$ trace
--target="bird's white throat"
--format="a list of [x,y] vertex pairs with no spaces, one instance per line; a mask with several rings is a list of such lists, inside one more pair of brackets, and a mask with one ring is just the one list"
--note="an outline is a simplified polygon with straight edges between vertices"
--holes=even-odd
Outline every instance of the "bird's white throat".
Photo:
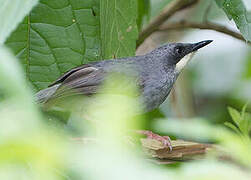
[[176,65],[175,69],[179,74],[182,70],[186,65],[192,58],[194,56],[195,52],[193,52],[189,54],[182,58]]

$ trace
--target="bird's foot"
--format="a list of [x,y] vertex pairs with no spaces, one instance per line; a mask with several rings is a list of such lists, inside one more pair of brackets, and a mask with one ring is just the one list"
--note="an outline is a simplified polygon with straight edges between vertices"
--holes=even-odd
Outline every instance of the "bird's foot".
[[143,130],[137,130],[136,132],[140,134],[146,135],[147,137],[147,138],[156,140],[161,142],[164,146],[164,147],[168,147],[170,152],[172,151],[172,149],[171,140],[169,136],[161,136],[152,132],[153,131]]

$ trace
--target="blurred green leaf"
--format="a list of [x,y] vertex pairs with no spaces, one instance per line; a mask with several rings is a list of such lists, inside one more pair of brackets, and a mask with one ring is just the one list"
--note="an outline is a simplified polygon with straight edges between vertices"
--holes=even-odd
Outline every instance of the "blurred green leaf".
[[241,121],[241,114],[235,109],[231,107],[228,107],[228,110],[231,117],[237,126],[239,126],[239,125]]
[[240,123],[239,127],[241,131],[242,131],[244,135],[249,136],[250,129],[251,127],[251,117],[249,113],[244,113],[242,121]]
[[244,119],[244,118],[248,104],[247,102],[242,108],[241,114],[241,118]]
[[27,99],[27,101],[27,103],[30,102],[28,99],[32,100],[31,99],[31,93],[30,93],[24,78],[24,75],[22,69],[20,68],[15,56],[9,52],[9,50],[3,46],[0,46],[0,75],[1,89],[4,93],[8,93],[8,95],[15,96],[15,98],[20,98]]
[[246,113],[246,109],[248,104],[247,102],[243,107],[241,113],[241,121],[239,125],[240,128],[244,135],[245,133],[248,137],[249,134],[249,131],[251,123],[250,119],[251,120],[250,118],[249,120],[249,113]]
[[[204,119],[199,118],[185,119],[175,119],[171,118],[165,119],[161,118],[163,119],[156,120],[154,126],[154,130],[163,133],[161,134],[166,133],[169,135],[177,135],[178,138],[191,139],[199,141],[207,141],[214,140],[214,136],[212,139],[212,134],[216,136],[216,132],[218,133],[216,129],[212,128],[210,124]],[[223,130],[222,133],[224,132]]]
[[246,61],[243,73],[243,78],[246,79],[251,79],[251,53],[249,52],[247,57],[246,60]]
[[235,131],[236,133],[240,134],[240,131],[236,126],[229,122],[225,122],[224,125]]
[[101,14],[100,18],[101,28],[101,39],[102,53],[102,57],[106,59],[117,58],[128,56],[132,56],[135,54],[136,46],[136,41],[138,37],[137,24],[137,1],[133,0],[111,0],[107,1],[101,0],[100,3],[100,10]]
[[241,113],[239,113],[236,109],[229,107],[228,106],[229,113],[231,116],[236,125],[236,126],[228,122],[225,122],[225,125],[232,129],[238,133],[247,137],[249,137],[249,133],[251,129],[251,114],[246,112],[246,109],[248,104],[245,104],[242,109]]
[[147,19],[148,22],[150,18],[150,0],[138,0],[138,16],[137,21],[138,29],[139,33],[141,30],[145,19]]
[[10,34],[16,27],[20,21],[22,21],[25,15],[27,15],[32,8],[37,4],[38,0],[11,0],[13,1],[0,0],[0,44],[2,44],[4,43],[6,39]]
[[[48,133],[48,128],[45,132],[44,126],[37,126],[37,127],[28,131],[17,134],[13,134],[9,137],[1,138],[0,151],[0,179],[13,179],[11,178],[4,178],[2,177],[13,175],[20,175],[19,169],[25,168],[27,171],[23,174],[30,177],[27,179],[63,179],[63,177],[67,176],[67,154],[73,144],[69,144],[64,140],[65,136],[57,134],[55,128],[53,133]],[[7,167],[11,168],[7,172],[1,171]],[[14,119],[9,118],[9,122]]]
[[22,70],[15,56],[8,51],[6,47],[0,46],[0,72],[1,92],[6,93],[6,97],[0,104],[0,115],[1,119],[0,134],[0,179],[20,179],[21,176],[24,179],[61,179],[66,176],[66,162],[67,160],[66,153],[71,146],[66,146],[69,144],[64,140],[66,139],[63,134],[59,134],[56,129],[49,129],[48,127],[41,123],[41,116],[33,102],[32,98],[32,94],[26,83]]
[[[208,180],[220,180],[227,179],[229,180],[234,179],[249,180],[250,178],[250,174],[236,168],[236,164],[234,164],[224,161],[225,160],[213,159],[212,157],[205,160],[190,162],[192,163],[184,163],[184,165],[177,171],[177,175],[176,179],[181,180],[185,180],[189,179],[194,180],[201,180],[199,179]],[[207,174],[205,178],[205,173]]]
[[233,19],[237,27],[240,31],[244,37],[247,41],[251,41],[251,12],[248,12],[242,0],[215,0],[219,7],[222,8],[230,20]]
[[39,121],[41,117],[36,107],[33,102],[32,94],[25,80],[24,75],[21,68],[18,63],[16,57],[9,52],[5,47],[0,47],[0,73],[1,91],[4,95],[4,99],[0,104],[0,115],[3,129],[0,129],[0,137],[3,137],[4,135],[17,130],[19,125],[22,124],[22,126],[29,125],[28,129],[36,125]]
[[61,74],[70,69],[81,64],[96,60],[100,58],[100,47],[99,4],[99,0],[84,1],[78,0],[59,0],[55,1],[47,0],[40,0],[39,3],[17,28],[7,40],[6,45],[11,48],[14,53],[20,60],[25,70],[27,78],[32,84],[35,89],[38,90],[46,87]]

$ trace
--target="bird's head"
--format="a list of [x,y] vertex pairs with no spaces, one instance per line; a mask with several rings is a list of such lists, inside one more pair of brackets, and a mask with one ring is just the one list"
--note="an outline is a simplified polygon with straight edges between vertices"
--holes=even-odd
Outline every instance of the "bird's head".
[[164,61],[169,65],[175,65],[176,70],[179,72],[181,71],[191,58],[191,57],[194,53],[194,52],[203,47],[207,45],[213,41],[211,40],[205,40],[207,41],[203,41],[196,43],[172,43],[164,45],[154,50],[150,53],[151,55],[163,60]]

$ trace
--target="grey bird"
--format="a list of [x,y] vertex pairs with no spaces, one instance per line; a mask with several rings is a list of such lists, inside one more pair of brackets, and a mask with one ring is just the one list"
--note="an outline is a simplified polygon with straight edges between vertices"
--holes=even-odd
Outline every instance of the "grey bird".
[[[97,93],[99,86],[104,82],[106,75],[112,72],[121,73],[127,76],[134,76],[135,81],[134,82],[140,90],[139,97],[142,101],[144,111],[147,112],[159,107],[165,100],[169,94],[179,74],[191,58],[192,54],[196,51],[212,42],[212,40],[208,40],[195,43],[171,43],[163,45],[144,55],[140,56],[136,56],[117,59],[107,60],[100,61],[82,65],[72,69],[61,76],[52,84],[47,88],[38,92],[36,95],[37,101],[41,103],[46,103],[53,99],[62,98],[72,95],[85,95],[89,96]],[[146,135],[153,136],[151,135],[145,133]]]

